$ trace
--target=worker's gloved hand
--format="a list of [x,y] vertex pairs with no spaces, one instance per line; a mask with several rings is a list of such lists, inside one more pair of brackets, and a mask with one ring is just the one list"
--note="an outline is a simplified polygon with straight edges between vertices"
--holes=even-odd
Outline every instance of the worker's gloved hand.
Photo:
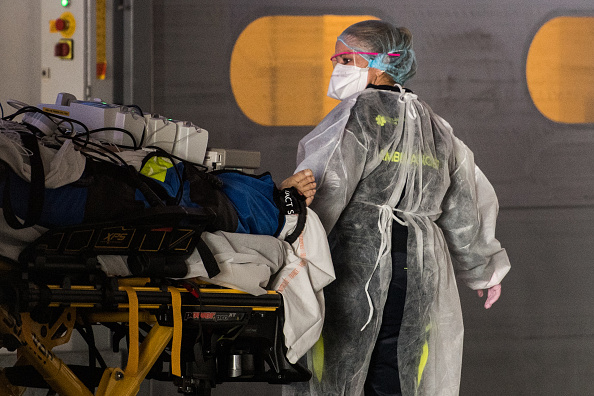
[[[484,305],[485,309],[489,309],[499,298],[501,294],[501,284],[496,284],[498,285],[493,286],[488,289],[487,290],[487,298]],[[477,293],[480,299],[483,297],[483,290],[477,290]]]

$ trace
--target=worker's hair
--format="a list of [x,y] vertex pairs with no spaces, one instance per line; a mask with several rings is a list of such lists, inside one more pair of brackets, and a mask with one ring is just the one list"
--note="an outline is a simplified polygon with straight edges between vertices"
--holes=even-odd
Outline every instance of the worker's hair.
[[[384,71],[392,77],[397,83],[402,84],[413,76],[416,72],[417,65],[413,46],[412,35],[409,30],[403,27],[397,27],[387,22],[378,20],[367,20],[352,25],[345,29],[338,38],[342,42],[354,51],[379,53],[381,55],[361,55],[369,61],[369,67],[373,67]],[[391,56],[387,54],[397,54],[400,56]]]

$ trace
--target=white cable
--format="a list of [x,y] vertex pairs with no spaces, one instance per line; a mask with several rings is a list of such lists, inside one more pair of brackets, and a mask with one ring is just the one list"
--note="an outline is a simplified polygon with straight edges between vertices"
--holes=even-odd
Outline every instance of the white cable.
[[14,108],[18,110],[24,107],[30,106],[28,104],[21,101],[16,100],[12,99],[8,99],[10,100],[7,100],[7,104]]

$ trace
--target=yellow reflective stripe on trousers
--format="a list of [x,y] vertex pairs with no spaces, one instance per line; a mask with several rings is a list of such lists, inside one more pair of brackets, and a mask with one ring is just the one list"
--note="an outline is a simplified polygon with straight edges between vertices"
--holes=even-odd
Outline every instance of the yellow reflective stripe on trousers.
[[426,328],[426,339],[424,344],[422,348],[422,353],[420,359],[418,370],[418,378],[417,389],[420,385],[420,384],[426,364],[427,364],[429,352],[429,348],[427,338],[428,340],[428,334],[427,334],[430,330],[432,325],[428,325]]
[[318,340],[314,345],[312,349],[313,370],[319,383],[321,382],[323,374],[324,368],[324,344],[323,335]]
[[177,288],[169,286],[168,290],[171,294],[172,301],[173,321],[173,334],[171,352],[171,360],[172,374],[181,378],[181,351],[182,329],[181,302],[181,294]]
[[420,360],[418,371],[418,382],[417,386],[420,386],[420,383],[422,378],[423,372],[427,362],[428,358],[428,354],[429,350],[427,341],[425,341],[422,351],[423,351]]
[[129,340],[128,359],[125,371],[125,376],[134,376],[138,373],[139,351],[139,311],[138,313],[139,306],[137,294],[133,288],[134,287],[126,286],[121,287],[125,290],[128,296],[129,306],[128,308],[129,312]]

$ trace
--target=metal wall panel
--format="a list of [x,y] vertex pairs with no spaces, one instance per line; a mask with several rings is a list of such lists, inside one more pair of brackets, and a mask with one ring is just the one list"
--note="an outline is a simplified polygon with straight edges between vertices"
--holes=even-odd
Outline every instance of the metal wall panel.
[[24,0],[19,2],[0,2],[0,54],[0,89],[1,99],[5,114],[9,114],[15,109],[6,107],[6,100],[13,99],[32,104],[40,103],[41,79],[41,37],[39,33],[39,29],[41,10],[37,0]]
[[[234,42],[247,24],[264,15],[371,14],[407,27],[414,33],[419,70],[409,86],[453,126],[455,132],[475,153],[477,162],[493,183],[502,203],[497,232],[512,261],[512,270],[504,281],[502,300],[485,312],[473,292],[461,287],[466,333],[461,395],[535,395],[546,394],[585,395],[594,390],[594,313],[590,306],[594,298],[592,260],[594,253],[594,126],[555,124],[541,115],[531,101],[525,82],[525,62],[531,39],[542,24],[558,15],[594,15],[594,5],[588,0],[537,0],[486,2],[455,0],[418,2],[410,0],[368,0],[363,8],[348,0],[337,0],[325,6],[317,0],[288,1],[270,0],[153,0],[153,35],[145,39],[154,46],[151,54],[140,54],[135,60],[150,65],[152,72],[152,103],[149,96],[150,110],[176,119],[189,120],[209,131],[211,146],[262,151],[262,171],[270,171],[279,182],[293,171],[297,144],[311,127],[264,127],[253,123],[242,114],[234,101],[229,81],[229,63]],[[2,87],[15,72],[14,65],[29,70],[25,59],[7,64],[3,57]],[[280,394],[278,386],[246,385],[242,394]],[[21,76],[18,80],[27,99],[39,91],[39,84]],[[176,394],[172,384],[150,385],[151,392]],[[232,394],[238,390],[224,383],[212,394]],[[18,49],[2,46],[15,59],[20,59]]]
[[[589,308],[594,298],[592,260],[594,252],[594,125],[558,125],[543,117],[532,103],[525,81],[525,61],[532,38],[542,24],[557,15],[594,15],[594,5],[578,0],[554,1],[530,0],[519,2],[475,2],[459,0],[419,2],[411,1],[368,1],[365,8],[353,7],[352,1],[334,1],[331,6],[320,6],[318,2],[240,1],[160,1],[155,1],[155,31],[154,74],[155,110],[182,119],[188,119],[209,130],[212,144],[221,147],[262,150],[263,171],[271,171],[277,181],[292,173],[298,141],[312,128],[302,127],[264,127],[251,123],[239,110],[232,95],[229,82],[229,61],[234,42],[243,29],[252,21],[263,15],[371,14],[409,28],[413,33],[419,68],[409,86],[452,125],[456,134],[474,151],[477,162],[492,182],[499,196],[501,205],[498,234],[512,261],[512,270],[504,281],[502,299],[489,311],[484,310],[474,292],[461,287],[466,333],[461,395],[589,394],[594,388],[594,312]],[[270,387],[269,394],[280,394],[278,388]]]
[[[371,14],[409,28],[413,33],[419,68],[409,86],[439,114],[449,121],[455,132],[475,153],[476,161],[492,182],[500,198],[501,210],[497,232],[512,261],[512,270],[504,281],[502,298],[491,310],[485,311],[473,291],[461,288],[466,333],[461,395],[518,395],[549,394],[582,395],[594,391],[594,313],[590,307],[594,298],[592,261],[594,246],[594,125],[570,125],[551,122],[539,113],[530,98],[525,79],[526,56],[533,36],[547,20],[560,15],[594,15],[594,5],[581,0],[549,1],[539,0],[487,2],[459,0],[418,2],[410,0],[391,1],[369,0],[363,8],[345,0],[325,6],[316,1],[175,1],[155,0],[154,110],[181,119],[187,119],[209,130],[212,144],[223,147],[262,151],[262,171],[270,171],[278,181],[292,173],[298,141],[312,128],[304,127],[264,127],[250,122],[236,106],[229,83],[229,61],[235,39],[250,22],[264,15]],[[279,394],[278,389],[271,386],[270,394]]]

